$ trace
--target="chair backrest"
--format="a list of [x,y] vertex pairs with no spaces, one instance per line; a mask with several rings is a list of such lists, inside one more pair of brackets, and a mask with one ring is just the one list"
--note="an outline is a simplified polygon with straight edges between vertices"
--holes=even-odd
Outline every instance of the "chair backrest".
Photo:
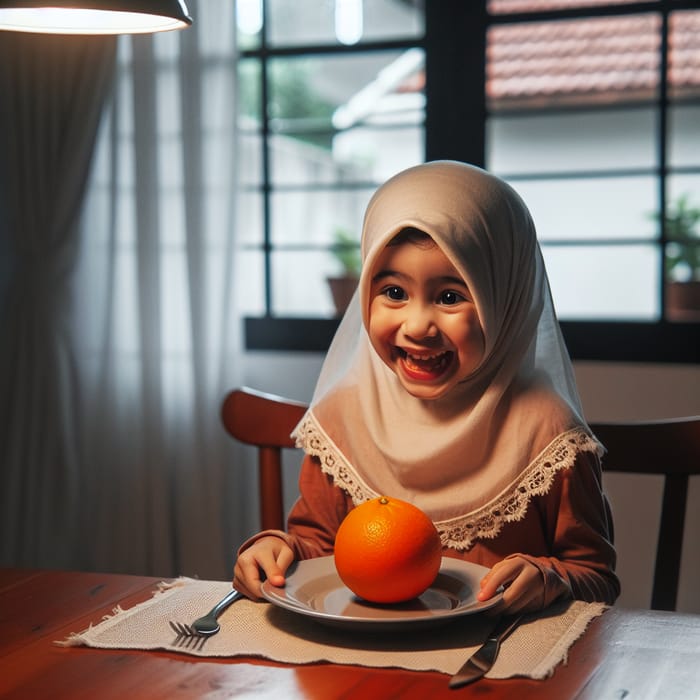
[[223,425],[232,436],[243,443],[256,446],[258,450],[260,515],[262,529],[284,529],[283,487],[281,466],[282,460],[282,449],[296,446],[290,434],[302,417],[307,407],[304,403],[293,401],[276,395],[260,392],[244,387],[230,391],[223,401],[221,413]]
[[675,610],[678,590],[689,475],[700,475],[700,416],[664,420],[617,423],[590,423],[590,428],[607,449],[602,461],[603,471],[661,475],[664,477],[663,497],[653,580],[651,609]]

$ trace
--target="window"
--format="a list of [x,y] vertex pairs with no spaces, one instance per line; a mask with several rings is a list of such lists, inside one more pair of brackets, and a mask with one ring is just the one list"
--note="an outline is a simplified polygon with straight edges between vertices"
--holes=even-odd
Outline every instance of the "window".
[[426,159],[451,158],[484,166],[513,184],[533,212],[567,343],[573,358],[699,362],[700,330],[697,313],[673,311],[669,284],[690,278],[693,247],[680,240],[700,230],[700,221],[682,228],[700,207],[700,13],[697,2],[568,0],[502,0],[426,3],[407,0],[306,2],[238,0],[240,101],[239,128],[243,147],[238,231],[241,245],[239,280],[244,284],[247,343],[250,348],[325,350],[337,323],[326,278],[340,271],[332,251],[337,234],[359,238],[362,213],[372,191],[391,174]]

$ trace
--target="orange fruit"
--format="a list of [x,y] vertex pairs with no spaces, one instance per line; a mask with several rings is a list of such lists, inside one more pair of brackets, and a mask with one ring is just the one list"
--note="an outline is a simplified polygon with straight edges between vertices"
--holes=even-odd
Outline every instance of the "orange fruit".
[[395,603],[405,601],[421,595],[434,581],[440,568],[442,552],[440,537],[433,523],[425,513],[414,505],[398,499],[383,496],[363,503],[351,510],[341,523],[336,535],[334,551],[335,566],[339,576],[345,585],[354,593],[365,600],[377,603]]

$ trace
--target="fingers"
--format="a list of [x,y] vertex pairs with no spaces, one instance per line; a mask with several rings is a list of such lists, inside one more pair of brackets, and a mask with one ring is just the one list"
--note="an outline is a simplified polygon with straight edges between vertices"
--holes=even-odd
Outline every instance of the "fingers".
[[283,586],[285,583],[285,574],[287,569],[294,559],[294,555],[292,551],[288,546],[284,545],[276,555],[270,565],[263,567],[266,575],[271,584],[277,586]]
[[517,575],[517,567],[513,565],[514,560],[504,560],[495,564],[482,580],[480,590],[477,596],[477,600],[484,601],[490,599],[495,595],[500,587],[510,584]]
[[242,561],[242,556],[240,556],[237,561],[234,568],[233,587],[240,591],[244,595],[249,598],[255,600],[261,598],[261,580],[257,564],[253,561]]
[[492,611],[499,613],[506,611],[510,613],[529,611],[540,609],[544,598],[544,580],[538,568],[523,558],[514,557],[502,561],[495,565],[482,580],[477,599],[483,601],[490,599],[496,594],[500,586],[505,587],[501,601],[495,605]]
[[283,586],[285,582],[285,573],[294,558],[293,552],[285,542],[276,537],[268,537],[257,541],[248,549],[241,553],[236,562],[234,570],[233,586],[242,593],[252,599],[262,599],[261,583],[266,577],[273,586]]

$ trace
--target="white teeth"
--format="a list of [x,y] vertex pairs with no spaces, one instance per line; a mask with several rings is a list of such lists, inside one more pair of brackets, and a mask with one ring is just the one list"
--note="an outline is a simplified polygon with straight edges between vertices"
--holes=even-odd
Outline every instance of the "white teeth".
[[418,361],[427,361],[435,359],[440,357],[446,353],[441,352],[429,355],[416,355],[406,352],[407,356],[412,359]]
[[433,372],[442,372],[449,363],[450,354],[448,351],[430,355],[413,355],[409,353],[405,354],[405,361],[407,365],[412,366],[417,369],[426,370]]

